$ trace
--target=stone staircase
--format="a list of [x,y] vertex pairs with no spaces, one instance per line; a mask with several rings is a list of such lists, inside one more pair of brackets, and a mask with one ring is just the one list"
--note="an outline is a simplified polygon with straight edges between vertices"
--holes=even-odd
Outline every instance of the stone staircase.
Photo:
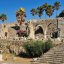
[[64,64],[64,43],[63,43],[61,44],[60,44],[57,46],[51,49],[46,53],[39,58],[35,61],[34,60],[30,62],[32,63],[30,64]]

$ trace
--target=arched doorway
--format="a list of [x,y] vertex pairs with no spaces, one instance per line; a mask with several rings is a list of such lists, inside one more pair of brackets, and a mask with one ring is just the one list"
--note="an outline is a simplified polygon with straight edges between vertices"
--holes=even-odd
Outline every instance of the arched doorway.
[[5,36],[7,39],[7,32],[5,32]]
[[37,26],[35,32],[35,34],[44,34],[43,30],[41,26]]
[[35,37],[38,39],[43,39],[44,35],[44,32],[42,27],[40,26],[36,26],[35,31]]

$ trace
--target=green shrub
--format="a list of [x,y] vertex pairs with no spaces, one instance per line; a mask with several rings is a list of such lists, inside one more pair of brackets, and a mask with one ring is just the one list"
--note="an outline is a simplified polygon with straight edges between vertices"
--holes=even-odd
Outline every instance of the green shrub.
[[44,48],[43,53],[47,52],[49,50],[51,50],[49,49],[53,47],[52,41],[49,39],[48,40],[44,42]]
[[33,57],[38,57],[42,55],[42,54],[46,52],[51,48],[53,47],[52,41],[50,39],[44,42],[42,41],[32,41],[34,40],[26,42],[25,41],[24,47],[28,56]]
[[42,45],[44,44],[43,41],[32,41],[25,43],[24,46],[27,54],[32,57],[36,57],[40,56],[43,52],[42,51]]

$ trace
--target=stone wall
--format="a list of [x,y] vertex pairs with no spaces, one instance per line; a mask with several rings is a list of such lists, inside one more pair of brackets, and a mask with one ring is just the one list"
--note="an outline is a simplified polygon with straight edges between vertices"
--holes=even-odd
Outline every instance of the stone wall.
[[[43,34],[42,34],[44,37],[46,39],[48,35],[49,36],[51,33],[55,32],[57,30],[57,20],[56,19],[48,19],[48,20],[37,20],[37,21],[33,21],[31,23],[29,23],[29,25],[31,28],[30,29],[31,31],[30,32],[32,32],[34,30],[34,33],[35,33],[35,31],[38,26],[42,27],[42,30],[43,30]],[[32,27],[34,27],[34,29]],[[33,29],[32,31],[31,29]],[[31,33],[33,35],[33,33]],[[35,35],[35,34],[34,35]],[[43,38],[43,37],[42,38]]]
[[[42,37],[43,38],[47,38],[47,36],[51,37],[51,34],[57,30],[57,19],[53,19],[41,20],[43,19],[38,20],[32,19],[34,20],[30,20],[30,22],[27,22],[29,29],[30,32],[29,33],[28,39],[29,37],[35,39],[36,35],[35,34],[36,29],[38,26],[42,27],[43,32]],[[17,22],[15,23],[6,24],[6,28],[4,29],[4,27],[3,29],[1,25],[0,29],[1,27],[0,32],[0,37],[4,38],[5,35],[4,34],[5,31],[4,30],[7,30],[8,34],[8,37],[12,37],[15,36],[16,38],[17,34],[16,36],[16,31],[15,30],[11,28],[11,26],[15,26],[15,24],[19,24]],[[64,28],[63,30],[64,24],[63,26],[64,22],[64,21],[59,19],[58,17],[58,23],[59,21],[58,25],[59,23],[58,28],[60,28],[60,36],[63,37],[64,37],[64,33],[63,35],[64,31]],[[25,23],[23,27],[21,25],[21,29],[23,29],[24,26],[25,28]],[[61,19],[62,19],[62,18],[61,17]],[[12,34],[13,34],[13,35],[12,36]]]

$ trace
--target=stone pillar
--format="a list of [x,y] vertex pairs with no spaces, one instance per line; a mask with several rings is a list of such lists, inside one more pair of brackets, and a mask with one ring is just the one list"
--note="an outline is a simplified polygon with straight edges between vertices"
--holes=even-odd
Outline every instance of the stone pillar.
[[46,29],[44,32],[44,39],[46,39]]
[[47,28],[45,28],[44,33],[44,38],[46,41],[47,37]]
[[31,39],[35,39],[34,28],[33,24],[32,23],[31,21],[29,24],[30,31],[29,38]]

